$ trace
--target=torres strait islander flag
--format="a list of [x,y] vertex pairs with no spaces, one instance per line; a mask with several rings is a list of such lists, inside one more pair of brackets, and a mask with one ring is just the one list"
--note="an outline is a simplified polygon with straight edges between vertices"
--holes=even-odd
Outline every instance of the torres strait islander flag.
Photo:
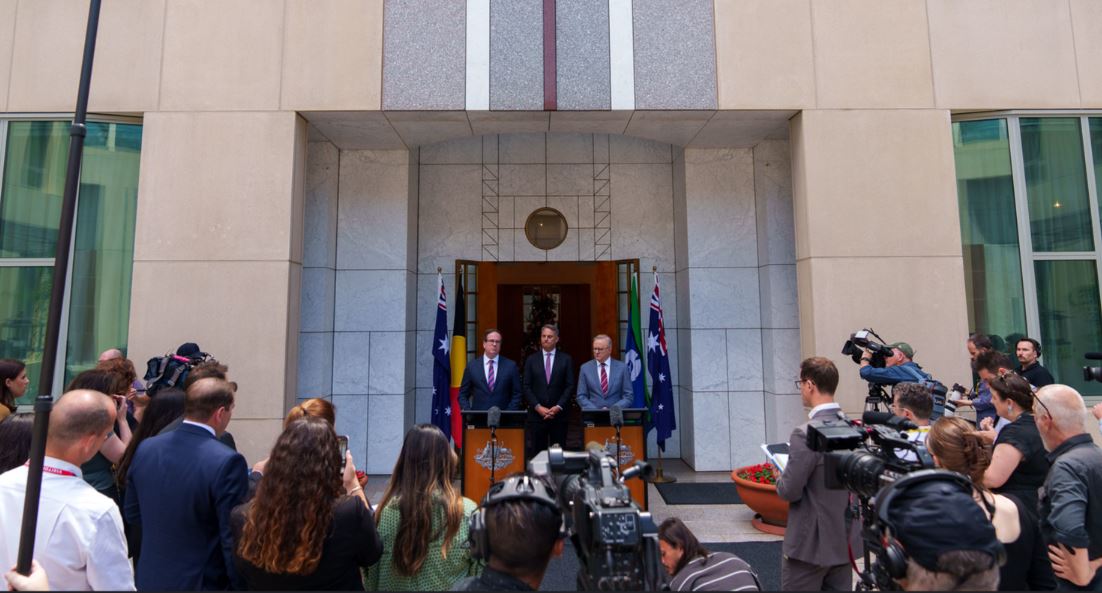
[[462,276],[458,277],[452,333],[451,357],[450,392],[450,404],[449,413],[451,421],[451,436],[457,447],[462,447],[462,420],[460,412],[458,396],[461,383],[465,371],[467,350],[466,339],[466,302]]

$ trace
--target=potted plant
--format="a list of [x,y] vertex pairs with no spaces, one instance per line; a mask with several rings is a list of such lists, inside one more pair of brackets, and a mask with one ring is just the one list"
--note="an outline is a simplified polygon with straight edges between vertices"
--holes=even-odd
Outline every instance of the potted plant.
[[789,504],[778,496],[776,490],[776,480],[777,474],[774,467],[768,463],[735,468],[730,474],[742,501],[756,514],[751,524],[758,530],[775,535],[784,535],[787,520]]

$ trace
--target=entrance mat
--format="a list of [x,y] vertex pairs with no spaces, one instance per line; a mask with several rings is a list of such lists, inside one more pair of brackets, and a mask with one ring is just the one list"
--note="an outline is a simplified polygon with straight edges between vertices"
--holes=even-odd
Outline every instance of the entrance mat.
[[734,483],[714,482],[697,483],[681,482],[662,484],[654,484],[667,505],[712,505],[743,504]]
[[[778,541],[762,542],[721,543],[703,543],[704,547],[711,552],[727,552],[735,555],[747,562],[758,576],[763,591],[779,591],[781,582],[780,578],[781,570],[782,542]],[[577,573],[579,566],[575,551],[568,539],[561,556],[551,559],[540,587],[542,591],[577,591]]]

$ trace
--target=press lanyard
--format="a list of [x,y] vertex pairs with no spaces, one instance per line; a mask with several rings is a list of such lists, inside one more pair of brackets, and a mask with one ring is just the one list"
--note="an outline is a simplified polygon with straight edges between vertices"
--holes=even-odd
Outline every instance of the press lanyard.
[[[53,467],[44,465],[42,469],[44,473],[49,473],[55,475],[65,476],[70,477],[76,477],[75,473],[68,470]],[[29,461],[24,464],[24,467],[29,467]]]

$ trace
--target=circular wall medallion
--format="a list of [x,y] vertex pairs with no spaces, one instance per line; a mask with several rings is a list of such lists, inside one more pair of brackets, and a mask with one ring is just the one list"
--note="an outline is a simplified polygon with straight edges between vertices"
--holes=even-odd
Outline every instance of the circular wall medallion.
[[558,211],[552,208],[544,207],[536,210],[529,215],[525,224],[525,233],[528,240],[533,246],[543,250],[551,250],[562,244],[568,234],[568,225],[564,216]]

